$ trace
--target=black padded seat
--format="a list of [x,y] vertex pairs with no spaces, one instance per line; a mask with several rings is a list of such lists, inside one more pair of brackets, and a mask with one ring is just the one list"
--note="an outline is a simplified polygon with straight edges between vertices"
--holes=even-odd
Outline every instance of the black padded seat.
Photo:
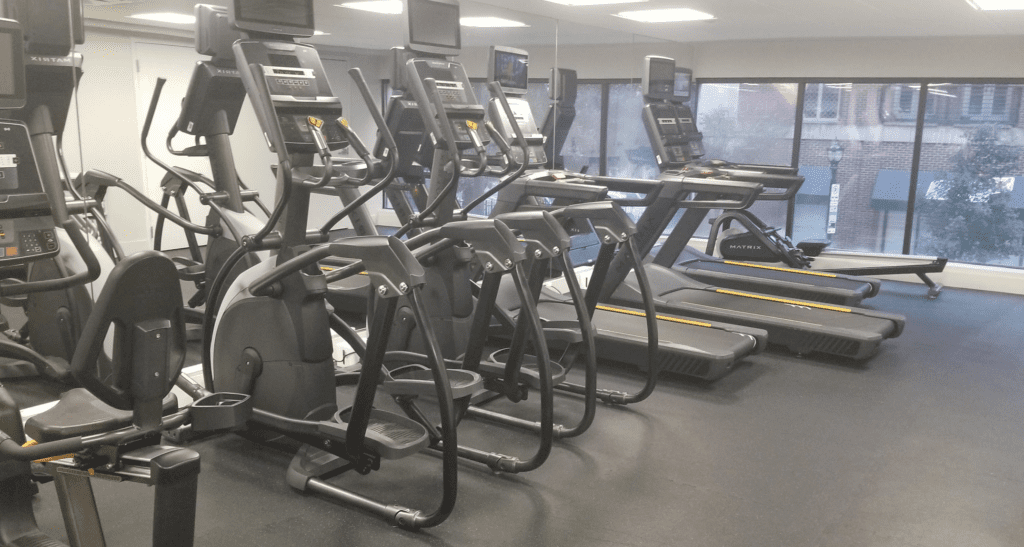
[[[132,423],[133,412],[118,410],[104,403],[84,388],[77,388],[62,394],[58,403],[54,407],[31,418],[25,424],[25,433],[40,443],[107,432],[126,427]],[[175,393],[169,393],[163,400],[163,414],[167,415],[178,411],[178,402]]]

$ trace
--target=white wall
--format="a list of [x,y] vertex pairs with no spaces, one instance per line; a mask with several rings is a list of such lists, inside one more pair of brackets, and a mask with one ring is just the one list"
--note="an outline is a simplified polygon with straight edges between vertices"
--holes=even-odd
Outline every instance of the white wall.
[[[89,28],[87,43],[79,48],[84,57],[84,76],[79,86],[80,130],[73,111],[65,135],[65,148],[70,169],[77,173],[81,168],[107,171],[134,185],[159,202],[159,179],[162,174],[142,153],[140,138],[142,126],[157,75],[168,79],[149,141],[151,150],[170,164],[188,167],[209,174],[208,163],[203,160],[177,158],[165,152],[164,141],[171,124],[176,117],[184,90],[198,56],[192,48],[191,40],[168,36],[134,36],[120,31]],[[385,67],[385,56],[325,47],[322,53],[332,86],[343,102],[346,116],[367,145],[372,146],[376,138],[376,129],[360,94],[346,72],[352,66],[360,67],[375,98],[379,96],[381,74]],[[273,205],[275,181],[268,168],[275,158],[269,152],[248,102],[244,107],[231,142],[240,178],[258,192],[269,207]],[[128,253],[152,247],[151,231],[157,216],[120,190],[110,190],[107,200],[107,211],[113,230]],[[311,207],[310,227],[317,226],[340,208],[340,200],[330,196],[316,196]],[[191,143],[186,135],[177,141],[179,148]],[[380,201],[372,200],[371,209],[380,207]],[[202,222],[200,214],[193,219]]]
[[[630,78],[639,80],[642,74],[643,60],[646,55],[658,55],[674,58],[678,66],[689,67],[693,60],[693,47],[687,44],[665,42],[651,43],[642,42],[610,45],[560,46],[556,50],[553,46],[541,47],[535,46],[529,48],[531,77],[547,77],[549,69],[556,64],[563,68],[575,69],[581,79]],[[488,48],[467,48],[460,57],[471,77],[486,77]]]
[[871,38],[824,40],[820,39],[713,42],[694,44],[693,69],[697,78],[740,77],[995,77],[1022,78],[1021,52],[1024,48],[1024,36],[988,37]]

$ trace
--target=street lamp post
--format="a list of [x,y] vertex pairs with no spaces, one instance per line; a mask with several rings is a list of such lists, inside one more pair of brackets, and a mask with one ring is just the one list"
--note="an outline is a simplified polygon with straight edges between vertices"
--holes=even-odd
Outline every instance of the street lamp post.
[[831,168],[831,180],[829,196],[829,206],[826,224],[826,237],[830,242],[836,231],[837,222],[840,188],[837,177],[839,164],[843,157],[844,149],[838,140],[834,140],[827,151],[827,155]]

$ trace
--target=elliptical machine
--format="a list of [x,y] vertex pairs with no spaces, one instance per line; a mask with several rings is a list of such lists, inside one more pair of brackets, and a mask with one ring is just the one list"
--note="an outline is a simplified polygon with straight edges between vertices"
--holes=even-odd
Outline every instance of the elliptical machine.
[[[21,328],[8,334],[14,339],[0,338],[1,346],[22,345],[18,351],[22,360],[4,363],[0,368],[0,379],[40,375],[66,383],[72,382],[69,362],[91,311],[94,297],[102,287],[107,274],[123,254],[105,221],[101,201],[87,194],[84,198],[73,185],[63,160],[60,143],[77,83],[81,76],[82,55],[71,52],[74,45],[84,43],[84,29],[81,16],[82,4],[77,0],[48,0],[42,1],[6,0],[3,5],[4,16],[20,21],[24,30],[24,79],[28,93],[23,107],[5,111],[7,117],[22,121],[29,128],[43,186],[58,224],[53,240],[41,242],[42,246],[60,246],[64,252],[28,264],[25,279],[30,282],[58,279],[86,271],[87,266],[64,228],[65,220],[70,220],[80,231],[99,235],[89,239],[88,244],[100,267],[100,274],[94,283],[72,285],[47,291],[39,291],[5,299],[4,305],[24,308],[27,320]],[[74,199],[66,200],[65,190],[69,190]],[[12,277],[7,283],[19,283]]]
[[[160,446],[160,432],[197,418],[197,428],[204,429],[203,420],[190,409],[179,411],[171,389],[184,361],[185,345],[180,286],[170,259],[150,251],[122,259],[110,272],[82,332],[69,367],[76,380],[86,387],[66,392],[54,407],[29,419],[23,428],[20,412],[9,393],[0,384],[0,544],[57,547],[64,545],[39,531],[32,508],[36,477],[29,467],[32,461],[43,463],[56,486],[71,545],[104,546],[105,540],[89,479],[94,475],[118,482],[137,482],[156,487],[152,545],[166,547],[184,547],[193,545],[199,455],[190,449]],[[58,219],[47,185],[47,174],[39,170],[26,124],[3,119],[0,123],[0,180],[0,215],[5,229],[0,237],[0,267],[21,266],[34,261],[51,259],[61,252],[56,226],[59,221],[84,263],[84,271],[55,278],[0,285],[0,297],[65,289],[95,281],[100,275],[100,264],[75,221],[66,217]],[[0,95],[0,108],[18,108],[25,103],[20,26],[12,20],[0,20],[0,35],[12,46],[13,58],[0,63],[8,71],[1,79],[14,83],[12,93]],[[1,345],[0,355],[21,357],[15,346]],[[113,350],[101,368],[99,358],[109,341]],[[26,444],[26,432],[36,440]],[[198,401],[196,409],[211,401]],[[228,420],[217,426],[232,427]]]
[[[232,46],[242,82],[272,151],[277,154],[278,201],[267,224],[253,235],[243,237],[210,284],[204,320],[203,365],[205,388],[182,376],[178,382],[192,397],[223,388],[251,395],[254,407],[248,433],[259,438],[283,436],[300,444],[287,472],[287,482],[298,490],[314,492],[379,515],[400,526],[413,529],[437,525],[451,514],[457,493],[457,443],[453,397],[464,397],[478,389],[479,377],[465,371],[448,371],[422,302],[424,271],[405,245],[393,237],[357,237],[325,244],[330,226],[385,188],[394,175],[394,147],[386,161],[360,165],[336,165],[330,151],[346,146],[346,129],[339,122],[342,106],[330,88],[316,49],[293,40],[313,33],[313,0],[302,1],[284,22],[266,23],[259,1],[237,1],[228,15],[232,25],[247,36]],[[405,458],[425,448],[434,434],[443,440],[442,497],[432,511],[418,510],[376,501],[327,481],[349,470],[364,474],[380,469],[383,460]],[[365,342],[325,304],[327,280],[316,264],[327,256],[347,259],[359,265],[338,274],[342,277],[366,271],[372,289],[369,337]],[[423,364],[427,373],[400,383],[410,392],[435,397],[440,406],[440,424],[427,426],[373,407],[384,361],[410,359]],[[310,192],[328,185],[364,185],[376,180],[375,185],[318,231],[306,233]],[[427,327],[421,330],[424,352],[418,355],[395,355],[385,350],[400,297],[411,303],[412,313]],[[363,358],[351,405],[339,409],[335,387],[342,379],[336,373],[332,356],[331,330],[347,340]],[[277,254],[245,270],[228,284],[228,277],[246,254],[266,250]],[[350,71],[368,105],[373,98],[357,68]],[[392,148],[394,144],[378,111],[370,110]],[[319,155],[323,165],[313,166],[313,154]],[[226,139],[208,145],[229,146]]]

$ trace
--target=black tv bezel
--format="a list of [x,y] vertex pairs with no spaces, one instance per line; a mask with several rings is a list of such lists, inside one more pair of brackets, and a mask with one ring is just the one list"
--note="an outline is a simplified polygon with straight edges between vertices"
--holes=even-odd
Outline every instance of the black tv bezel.
[[[674,97],[674,86],[675,60],[671,58],[651,55],[644,58],[644,69],[642,77],[642,91],[645,96],[652,99],[672,100]],[[653,62],[664,62],[672,64],[673,82],[672,89],[667,94],[651,92],[651,68]]]
[[[417,52],[445,56],[457,56],[461,51],[461,12],[459,3],[455,0],[403,0],[403,6],[405,17],[405,45],[407,49]],[[417,2],[428,4],[440,4],[454,7],[457,33],[454,47],[446,44],[442,44],[414,41],[412,26],[412,11],[409,5]]]
[[294,37],[312,37],[315,32],[314,0],[303,0],[308,8],[307,26],[300,26],[284,25],[277,21],[272,21],[249,16],[240,19],[239,15],[242,11],[239,7],[247,0],[233,0],[230,5],[230,19],[232,26],[240,31]]
[[527,68],[526,71],[526,77],[523,79],[524,87],[513,87],[504,85],[499,80],[499,84],[506,93],[519,94],[524,94],[528,92],[529,78],[529,53],[525,50],[502,46],[491,45],[489,50],[488,65],[488,73],[487,82],[497,81],[497,69],[496,64],[499,52],[501,54],[513,55],[525,59]]
[[675,80],[673,84],[673,97],[676,101],[680,101],[684,102],[689,101],[692,96],[693,82],[693,73],[692,69],[677,66],[675,69],[675,74],[685,73],[689,75],[689,85],[686,96],[681,96],[675,93]]
[[25,67],[24,38],[21,26],[17,21],[9,19],[0,19],[0,33],[11,35],[11,67],[14,92],[10,94],[0,94],[0,109],[19,109],[25,106],[27,99]]

